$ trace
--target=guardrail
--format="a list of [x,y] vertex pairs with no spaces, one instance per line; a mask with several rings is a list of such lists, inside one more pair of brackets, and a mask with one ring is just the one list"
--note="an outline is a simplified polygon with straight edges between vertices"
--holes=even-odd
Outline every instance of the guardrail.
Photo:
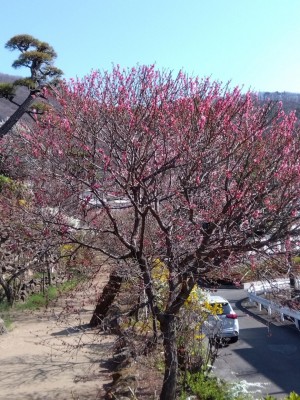
[[[288,307],[283,307],[270,300],[268,300],[258,295],[265,293],[282,289],[289,289],[291,288],[289,279],[282,279],[271,282],[257,282],[246,285],[245,289],[247,289],[248,293],[249,301],[257,303],[260,311],[262,307],[266,308],[269,315],[272,315],[272,312],[279,314],[282,322],[286,317],[292,318],[297,329],[300,330],[300,311],[293,310]],[[300,287],[300,280],[295,278],[295,288]]]

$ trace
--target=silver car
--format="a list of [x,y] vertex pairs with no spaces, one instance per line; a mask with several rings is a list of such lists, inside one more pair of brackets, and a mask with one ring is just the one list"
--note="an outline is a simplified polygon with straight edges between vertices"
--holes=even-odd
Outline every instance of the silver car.
[[204,323],[203,330],[206,335],[210,338],[214,338],[221,339],[228,342],[234,343],[238,341],[239,335],[239,326],[237,314],[234,311],[228,300],[220,296],[211,296],[211,294],[208,298],[209,304],[212,306],[216,306],[217,312],[216,314],[209,314],[207,319]]

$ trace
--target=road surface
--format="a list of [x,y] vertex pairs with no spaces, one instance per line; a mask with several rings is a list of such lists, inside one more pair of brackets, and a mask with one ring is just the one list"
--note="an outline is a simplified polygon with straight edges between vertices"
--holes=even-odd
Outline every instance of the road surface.
[[300,394],[300,332],[295,328],[294,324],[288,323],[283,324],[267,315],[266,311],[259,312],[257,307],[253,303],[249,303],[247,299],[247,292],[241,289],[230,289],[218,289],[216,293],[229,300],[239,317],[240,331],[240,340],[235,344],[231,344],[221,349],[214,367],[215,373],[220,377],[232,382],[240,382],[240,386],[249,392],[253,393],[255,399],[260,399],[268,393],[278,399],[282,399],[293,390]]

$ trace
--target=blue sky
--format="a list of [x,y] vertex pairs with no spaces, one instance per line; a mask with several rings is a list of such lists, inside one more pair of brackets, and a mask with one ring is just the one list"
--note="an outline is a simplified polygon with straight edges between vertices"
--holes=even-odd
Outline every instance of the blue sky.
[[126,67],[142,64],[156,63],[157,68],[165,68],[177,72],[182,69],[189,74],[207,77],[224,82],[231,80],[233,84],[257,91],[283,91],[300,92],[300,0],[92,0],[53,0],[46,2],[39,0],[16,0],[13,2],[3,1],[1,5],[0,56],[0,72],[10,74],[27,75],[25,70],[15,70],[10,66],[18,54],[4,48],[5,43],[16,34],[27,33],[51,44],[58,54],[56,65],[65,71],[65,78],[81,77],[87,74],[93,69],[110,69],[113,63]]

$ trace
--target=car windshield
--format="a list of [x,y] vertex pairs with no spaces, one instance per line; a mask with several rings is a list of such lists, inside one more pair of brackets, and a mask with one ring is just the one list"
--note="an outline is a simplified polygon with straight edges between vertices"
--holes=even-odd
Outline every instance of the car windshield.
[[223,302],[225,303],[211,303],[212,308],[217,306],[217,310],[218,310],[217,314],[220,315],[226,315],[230,313],[231,313],[231,308],[228,302]]

